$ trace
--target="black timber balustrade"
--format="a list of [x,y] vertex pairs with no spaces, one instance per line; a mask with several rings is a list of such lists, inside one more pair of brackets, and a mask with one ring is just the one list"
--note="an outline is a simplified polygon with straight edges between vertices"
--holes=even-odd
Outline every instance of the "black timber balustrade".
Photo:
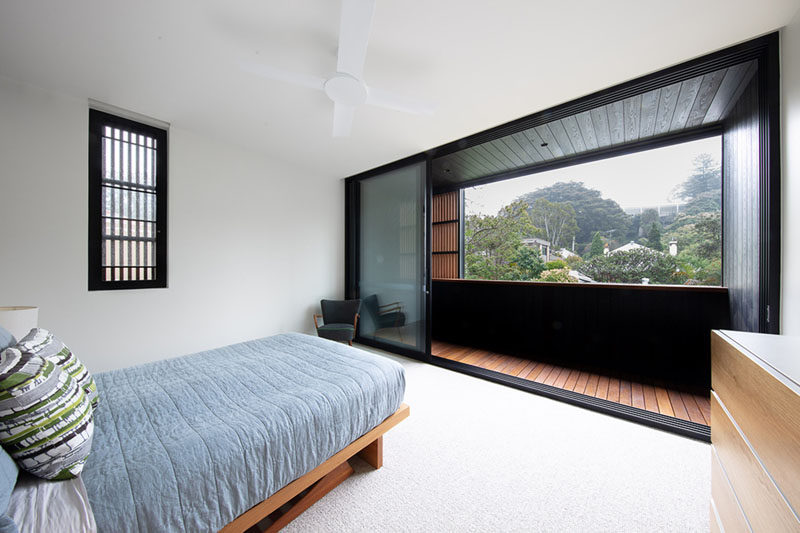
[[565,366],[571,365],[662,381],[674,385],[710,389],[710,330],[729,328],[730,318],[727,288],[704,287],[598,284],[569,284],[467,280],[434,280],[432,288],[432,335],[434,339]]

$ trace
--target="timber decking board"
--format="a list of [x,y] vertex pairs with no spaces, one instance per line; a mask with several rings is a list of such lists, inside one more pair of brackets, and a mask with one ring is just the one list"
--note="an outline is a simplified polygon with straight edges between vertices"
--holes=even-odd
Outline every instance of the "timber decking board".
[[587,372],[581,371],[579,374],[577,381],[573,390],[575,392],[583,394],[584,392],[590,376]]
[[588,396],[595,396],[598,384],[599,376],[593,373],[589,378],[587,382],[586,388],[584,394]]
[[644,409],[645,405],[643,385],[640,383],[633,382],[631,385],[632,402],[632,406],[637,408]]
[[594,396],[603,399],[608,399],[609,383],[609,377],[601,375],[598,382],[597,391]]
[[620,380],[619,397],[619,402],[625,405],[632,406],[632,385],[630,381],[624,380]]
[[658,412],[658,405],[654,387],[648,383],[643,386],[644,391],[645,409],[652,412]]
[[587,370],[550,364],[497,353],[475,348],[461,346],[433,340],[431,353],[435,356],[472,365],[582,394],[603,399],[672,417],[705,425],[710,424],[710,399],[708,395],[702,395],[668,388],[665,384],[632,381],[622,378],[598,374]]
[[669,396],[667,390],[661,387],[656,387],[656,396],[658,407],[660,413],[675,417],[674,412],[672,408]]

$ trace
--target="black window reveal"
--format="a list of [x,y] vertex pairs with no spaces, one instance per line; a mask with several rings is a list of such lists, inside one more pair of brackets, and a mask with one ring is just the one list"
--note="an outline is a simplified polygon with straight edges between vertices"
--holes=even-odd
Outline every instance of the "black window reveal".
[[90,290],[150,288],[163,288],[167,286],[167,228],[167,130],[95,110],[90,108],[89,121],[89,261],[88,284]]

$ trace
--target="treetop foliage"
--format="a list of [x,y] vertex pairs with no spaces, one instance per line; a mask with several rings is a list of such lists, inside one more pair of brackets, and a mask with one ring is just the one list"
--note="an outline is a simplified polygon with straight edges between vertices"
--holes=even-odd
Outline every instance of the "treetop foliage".
[[576,235],[577,243],[588,244],[592,237],[593,232],[598,231],[604,234],[614,234],[622,238],[627,232],[631,223],[630,218],[614,200],[601,198],[601,191],[585,187],[583,182],[560,182],[525,194],[516,199],[523,201],[532,207],[537,199],[542,198],[555,203],[565,203],[571,205],[575,213],[575,218],[578,228]]

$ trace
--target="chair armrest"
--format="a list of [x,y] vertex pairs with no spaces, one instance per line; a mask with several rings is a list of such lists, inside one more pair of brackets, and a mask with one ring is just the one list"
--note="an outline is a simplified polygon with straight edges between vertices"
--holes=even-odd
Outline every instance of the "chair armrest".
[[398,312],[402,311],[402,304],[399,302],[393,302],[388,304],[382,305],[378,307],[378,314],[386,314],[392,312]]
[[315,326],[315,329],[318,329],[319,327],[318,321],[318,317],[321,318],[324,316],[320,314],[313,314],[313,318]]

